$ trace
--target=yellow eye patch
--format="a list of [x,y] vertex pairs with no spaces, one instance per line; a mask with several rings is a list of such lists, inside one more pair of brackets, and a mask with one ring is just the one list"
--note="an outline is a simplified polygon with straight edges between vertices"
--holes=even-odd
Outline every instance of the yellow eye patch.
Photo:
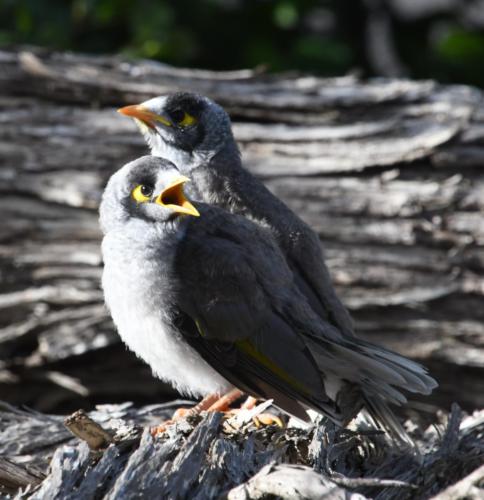
[[150,201],[151,198],[153,193],[153,189],[149,186],[144,184],[141,184],[136,186],[133,190],[131,194],[134,200],[138,203],[143,203],[149,201]]
[[197,119],[185,111],[183,117],[178,123],[180,126],[185,127],[191,126],[197,122]]

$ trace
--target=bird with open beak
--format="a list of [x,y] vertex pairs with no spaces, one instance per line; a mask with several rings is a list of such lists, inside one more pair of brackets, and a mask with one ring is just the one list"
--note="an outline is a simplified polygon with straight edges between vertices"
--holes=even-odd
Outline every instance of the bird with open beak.
[[304,294],[315,312],[323,319],[334,326],[344,335],[354,337],[352,321],[349,314],[336,295],[326,266],[318,237],[314,231],[306,224],[243,166],[239,150],[232,134],[230,118],[223,108],[207,97],[187,92],[183,92],[157,97],[137,105],[126,106],[117,111],[135,120],[151,150],[152,155],[168,159],[174,163],[181,172],[192,179],[187,191],[194,199],[219,206],[233,213],[247,217],[264,227],[268,227],[277,241],[296,279],[299,290]]
[[187,180],[169,161],[149,155],[126,165],[111,177],[104,192],[100,209],[100,222],[104,236],[102,244],[104,267],[102,282],[106,302],[121,337],[128,347],[151,366],[155,375],[170,383],[183,394],[206,397],[197,409],[224,409],[213,405],[213,394],[222,395],[236,388],[255,397],[273,400],[275,405],[294,416],[307,421],[306,409],[311,408],[327,416],[339,425],[345,425],[364,407],[380,425],[401,441],[409,443],[409,439],[393,415],[389,405],[406,403],[404,392],[428,393],[437,385],[423,367],[397,354],[359,339],[345,337],[331,322],[323,320],[312,308],[271,231],[240,215],[233,214],[219,207],[191,200],[184,190]]

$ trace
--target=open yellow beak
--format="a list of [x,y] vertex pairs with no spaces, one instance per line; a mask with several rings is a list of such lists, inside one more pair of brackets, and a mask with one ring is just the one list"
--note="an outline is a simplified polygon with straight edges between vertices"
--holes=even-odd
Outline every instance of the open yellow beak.
[[172,210],[178,213],[195,216],[197,217],[201,215],[196,208],[188,201],[183,191],[183,185],[190,179],[181,175],[173,181],[170,185],[163,190],[159,196],[155,199],[155,203],[171,209]]
[[151,128],[155,128],[155,122],[159,122],[168,127],[172,127],[172,123],[168,119],[149,110],[142,105],[129,105],[116,110],[120,113],[126,116],[140,120],[144,123]]

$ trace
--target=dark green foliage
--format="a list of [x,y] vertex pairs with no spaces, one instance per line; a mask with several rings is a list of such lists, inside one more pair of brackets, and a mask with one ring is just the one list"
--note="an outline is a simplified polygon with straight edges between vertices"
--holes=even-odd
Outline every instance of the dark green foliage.
[[[417,10],[409,5],[408,10],[396,9],[395,5],[407,5],[404,0],[393,2],[385,0],[100,0],[0,0],[0,46],[11,44],[37,44],[52,48],[93,53],[121,53],[131,56],[151,58],[175,65],[216,69],[230,69],[266,65],[270,71],[291,70],[307,71],[322,75],[335,75],[357,70],[365,75],[406,76],[474,84],[484,86],[484,73],[481,69],[484,58],[484,13],[479,13],[479,6],[472,12],[470,4],[448,1],[445,6]],[[385,54],[369,46],[369,32],[382,18],[388,29],[389,39],[378,38],[377,46],[391,46],[400,72],[386,66]]]

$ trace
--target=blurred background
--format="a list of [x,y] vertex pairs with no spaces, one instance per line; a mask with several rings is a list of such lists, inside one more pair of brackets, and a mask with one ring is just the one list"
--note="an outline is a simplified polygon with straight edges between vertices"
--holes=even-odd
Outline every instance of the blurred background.
[[484,0],[200,0],[195,2],[188,0],[139,0],[0,0],[0,46],[11,44],[34,44],[60,50],[71,50],[89,53],[120,53],[130,56],[156,59],[173,65],[221,70],[248,68],[262,65],[270,71],[299,70],[326,76],[357,72],[364,76],[407,76],[413,78],[432,78],[444,82],[455,82],[484,86]]

